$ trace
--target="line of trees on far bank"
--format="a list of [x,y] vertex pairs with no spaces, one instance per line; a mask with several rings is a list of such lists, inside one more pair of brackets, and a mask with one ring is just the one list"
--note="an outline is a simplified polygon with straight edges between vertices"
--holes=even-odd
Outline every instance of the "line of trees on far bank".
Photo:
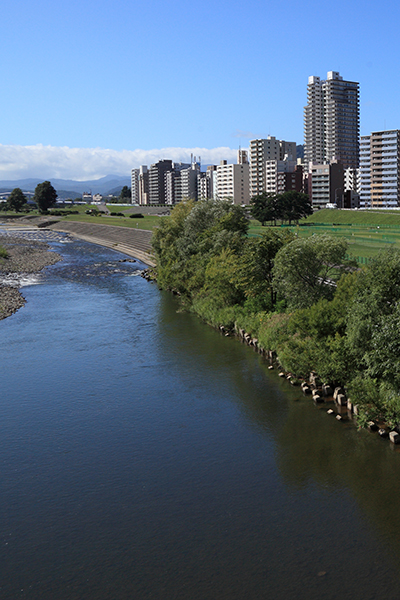
[[286,222],[290,225],[294,222],[298,222],[302,218],[309,216],[313,213],[312,205],[307,194],[294,191],[289,191],[279,194],[267,193],[265,191],[253,197],[250,202],[251,208],[251,215],[264,226],[268,222],[272,223],[276,225],[277,221]]

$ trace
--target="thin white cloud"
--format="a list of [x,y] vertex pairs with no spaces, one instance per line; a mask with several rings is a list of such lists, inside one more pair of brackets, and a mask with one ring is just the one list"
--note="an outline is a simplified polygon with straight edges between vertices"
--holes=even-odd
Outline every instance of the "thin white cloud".
[[236,130],[232,135],[232,137],[236,138],[251,139],[258,139],[261,137],[260,134],[256,134],[252,132],[248,131],[240,130]]
[[149,165],[161,159],[171,159],[176,162],[190,162],[190,154],[195,155],[198,161],[200,156],[202,164],[219,164],[220,160],[225,159],[229,162],[236,162],[237,151],[227,147],[209,149],[205,148],[167,148],[148,150],[137,149],[132,151],[126,150],[119,151],[100,148],[77,148],[46,146],[39,144],[31,146],[5,145],[0,145],[0,180],[12,180],[28,178],[90,180],[99,178],[109,174],[113,174],[130,176],[131,169],[136,168],[143,164]]

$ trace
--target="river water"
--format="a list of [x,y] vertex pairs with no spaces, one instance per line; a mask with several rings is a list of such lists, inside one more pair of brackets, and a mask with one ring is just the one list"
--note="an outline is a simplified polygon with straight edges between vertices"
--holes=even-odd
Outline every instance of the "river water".
[[65,259],[29,281],[22,291],[28,302],[18,313],[0,323],[1,338],[0,453],[1,463],[0,524],[0,598],[43,600],[236,600],[399,599],[400,576],[400,452],[376,436],[334,419],[269,370],[260,356],[234,339],[226,338],[180,309],[176,299],[138,276],[142,263],[121,263],[122,255],[98,246],[62,238],[51,244]]

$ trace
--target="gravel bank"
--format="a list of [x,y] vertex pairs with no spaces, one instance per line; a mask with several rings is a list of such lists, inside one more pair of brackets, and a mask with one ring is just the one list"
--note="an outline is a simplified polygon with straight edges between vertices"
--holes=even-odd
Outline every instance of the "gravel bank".
[[[45,242],[37,241],[24,237],[19,237],[17,231],[11,235],[0,235],[0,245],[7,250],[8,258],[0,258],[0,277],[12,274],[31,274],[39,272],[45,267],[56,263],[61,260],[61,256],[54,252],[49,252],[49,245]],[[24,298],[15,285],[4,285],[4,283],[0,283],[0,320],[6,318],[14,313],[26,303]]]

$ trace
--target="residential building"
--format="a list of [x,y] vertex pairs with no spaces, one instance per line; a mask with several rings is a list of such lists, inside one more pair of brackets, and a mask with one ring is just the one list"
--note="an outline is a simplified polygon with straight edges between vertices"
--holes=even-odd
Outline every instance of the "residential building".
[[360,140],[360,182],[359,186],[360,202],[361,207],[371,207],[371,167],[370,163],[371,147],[371,135],[366,136],[362,136]]
[[182,200],[182,187],[181,174],[183,170],[190,167],[190,163],[172,163],[172,169],[165,172],[165,177],[164,181],[165,189],[165,200],[166,204],[172,205],[177,203]]
[[142,165],[139,169],[139,205],[149,205],[149,174],[147,165]]
[[335,204],[338,206],[343,206],[344,184],[344,174],[343,165],[337,161],[330,164],[325,163],[317,165],[312,165],[311,170],[311,175],[308,179],[309,193],[314,208],[325,208],[327,204]]
[[197,177],[197,196],[198,200],[205,199],[215,199],[217,196],[217,165],[209,165],[206,172],[198,172]]
[[388,130],[384,131],[372,132],[370,136],[362,136],[360,147],[360,206],[365,207],[384,207],[388,208],[400,206],[400,130]]
[[344,191],[351,191],[358,192],[360,185],[360,169],[348,168],[344,170]]
[[165,159],[151,165],[149,171],[149,189],[148,204],[157,205],[161,205],[166,203],[165,172],[174,170],[172,160]]
[[209,179],[206,172],[199,172],[197,176],[197,196],[198,200],[202,200],[207,199],[211,197],[209,194]]
[[237,163],[240,164],[246,164],[249,162],[248,159],[248,152],[245,150],[241,150],[239,147],[237,158]]
[[198,199],[197,192],[197,178],[200,171],[200,164],[194,160],[188,167],[180,171],[181,187],[181,197],[176,199],[176,203],[184,199],[191,199],[196,200]]
[[307,92],[307,105],[304,109],[304,127],[305,161],[307,165],[328,163],[334,160],[340,161],[345,169],[349,167],[356,169],[359,165],[359,83],[344,80],[337,71],[329,71],[325,81],[316,76],[309,77]]
[[140,169],[132,169],[131,172],[131,200],[132,204],[139,204],[139,177]]
[[292,191],[303,192],[303,166],[292,160],[285,160],[281,161],[275,160],[270,161],[266,161],[266,192],[274,194],[279,194],[288,191]]
[[82,195],[82,201],[87,203],[91,203],[93,200],[92,192],[91,191],[89,192],[84,192]]
[[221,199],[230,199],[233,203],[238,205],[249,204],[250,199],[249,192],[249,163],[239,164],[227,164],[227,160],[222,160],[216,171],[217,175],[217,196]]
[[271,160],[280,161],[285,159],[296,160],[296,142],[287,142],[283,140],[277,140],[274,136],[270,136],[266,139],[256,139],[250,141],[250,161],[249,184],[249,189],[250,197],[252,197],[266,191],[267,184],[266,177],[266,162]]

